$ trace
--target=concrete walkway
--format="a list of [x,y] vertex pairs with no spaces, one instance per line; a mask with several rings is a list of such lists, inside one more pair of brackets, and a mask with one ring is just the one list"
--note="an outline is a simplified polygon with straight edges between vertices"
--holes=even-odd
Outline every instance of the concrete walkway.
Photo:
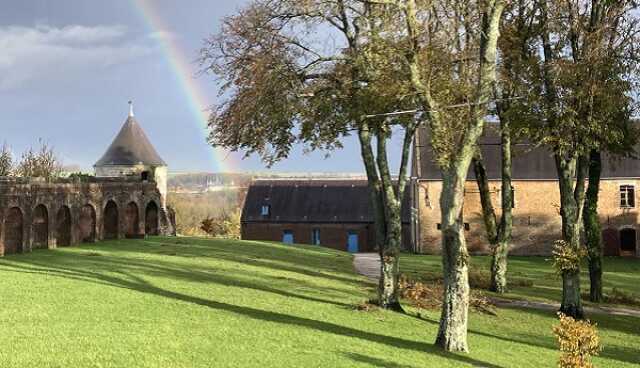
[[380,257],[378,253],[355,253],[354,256],[353,262],[355,270],[360,274],[365,276],[376,282],[379,280],[380,272]]
[[[379,280],[380,268],[380,258],[378,253],[355,253],[353,262],[356,272],[376,282]],[[555,311],[559,310],[560,304],[520,300],[513,300],[498,298],[489,298],[496,306],[509,308],[510,307],[517,307],[548,311]],[[595,313],[622,316],[640,317],[640,310],[636,309],[618,307],[594,306],[587,306],[583,308],[587,314],[591,314]]]

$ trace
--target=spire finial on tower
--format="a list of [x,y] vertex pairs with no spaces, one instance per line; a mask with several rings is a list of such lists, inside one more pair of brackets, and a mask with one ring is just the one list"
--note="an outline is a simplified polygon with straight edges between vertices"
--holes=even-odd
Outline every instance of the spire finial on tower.
[[133,103],[130,99],[128,102],[129,106],[129,117],[134,117],[133,108]]

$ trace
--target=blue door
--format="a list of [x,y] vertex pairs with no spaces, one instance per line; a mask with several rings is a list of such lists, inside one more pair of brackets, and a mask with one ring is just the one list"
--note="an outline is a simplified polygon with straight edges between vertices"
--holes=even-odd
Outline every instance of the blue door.
[[359,250],[358,240],[358,236],[357,232],[353,231],[349,231],[348,234],[348,252],[353,253],[357,253]]
[[282,242],[286,244],[292,244],[294,243],[294,239],[292,231],[288,230],[284,230],[286,231],[283,231],[283,238]]

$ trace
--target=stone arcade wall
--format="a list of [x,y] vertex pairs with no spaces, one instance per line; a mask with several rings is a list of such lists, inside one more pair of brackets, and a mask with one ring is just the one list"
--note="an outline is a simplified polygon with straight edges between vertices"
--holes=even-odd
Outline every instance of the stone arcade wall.
[[68,180],[57,180],[51,183],[41,179],[23,178],[0,178],[0,255],[29,252],[36,248],[55,248],[61,246],[69,246],[106,239],[134,238],[143,237],[147,234],[154,235],[175,235],[175,224],[171,214],[161,208],[161,195],[154,182],[143,182],[139,179],[107,178],[92,178],[87,182]]

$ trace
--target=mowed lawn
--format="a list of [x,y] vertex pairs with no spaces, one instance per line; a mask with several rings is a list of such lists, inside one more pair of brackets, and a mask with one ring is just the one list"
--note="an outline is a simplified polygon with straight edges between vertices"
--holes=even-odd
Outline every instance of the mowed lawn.
[[[353,272],[351,255],[317,247],[181,238],[153,238],[145,240],[116,241],[0,258],[0,367],[388,367],[393,368],[470,366],[479,367],[555,367],[557,355],[551,329],[555,322],[553,313],[500,308],[498,316],[470,313],[470,354],[445,354],[432,345],[437,329],[439,311],[417,311],[410,308],[407,315],[381,311],[358,311],[353,308],[372,295],[374,285]],[[640,318],[594,316],[599,323],[605,349],[596,362],[597,367],[633,367],[640,363]],[[407,267],[413,262],[412,257],[405,257]]]

